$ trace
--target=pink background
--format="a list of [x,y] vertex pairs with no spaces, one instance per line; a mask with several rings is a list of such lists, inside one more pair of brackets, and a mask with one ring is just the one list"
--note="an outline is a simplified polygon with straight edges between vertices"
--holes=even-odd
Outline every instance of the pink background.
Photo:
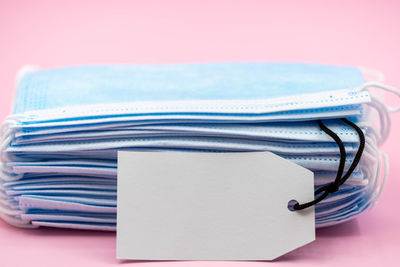
[[[381,70],[386,76],[388,84],[400,87],[399,65],[400,59],[400,3],[395,1],[220,1],[122,1],[26,1],[0,0],[0,119],[4,119],[11,107],[15,75],[19,67],[27,63],[39,65],[44,68],[80,64],[121,63],[165,63],[188,62],[255,61],[287,61],[310,62],[364,66]],[[374,209],[363,214],[357,219],[339,226],[324,229],[317,232],[317,241],[290,253],[273,262],[123,262],[127,264],[154,266],[224,266],[266,265],[283,266],[294,264],[303,266],[400,266],[398,258],[400,250],[399,176],[400,172],[399,155],[400,114],[392,114],[393,126],[391,136],[382,149],[390,155],[391,170],[386,190]],[[0,266],[107,266],[119,264],[115,257],[115,234],[55,229],[23,230],[14,228],[0,221]],[[391,101],[400,103],[399,99],[392,97]]]

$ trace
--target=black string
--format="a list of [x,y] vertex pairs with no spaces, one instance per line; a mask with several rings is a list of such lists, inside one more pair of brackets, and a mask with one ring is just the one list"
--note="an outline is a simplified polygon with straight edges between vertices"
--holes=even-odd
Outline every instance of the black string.
[[314,192],[314,195],[317,196],[314,200],[303,204],[296,203],[293,207],[294,210],[301,210],[309,207],[314,205],[318,203],[324,199],[330,194],[338,191],[340,186],[349,178],[357,166],[361,158],[363,151],[365,147],[365,137],[363,132],[357,125],[345,118],[340,119],[352,127],[358,134],[360,142],[359,147],[353,161],[351,165],[344,176],[342,177],[345,165],[346,155],[345,148],[342,141],[334,132],[324,125],[322,121],[318,119],[318,123],[321,129],[331,137],[337,144],[339,148],[340,152],[340,158],[338,170],[335,180],[331,183],[320,188]]

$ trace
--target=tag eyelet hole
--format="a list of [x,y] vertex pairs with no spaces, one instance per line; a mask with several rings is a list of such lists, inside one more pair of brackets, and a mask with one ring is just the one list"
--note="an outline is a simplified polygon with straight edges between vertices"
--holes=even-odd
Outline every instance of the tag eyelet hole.
[[298,204],[298,201],[293,199],[289,201],[288,204],[288,210],[293,212],[296,211],[294,208],[295,205]]

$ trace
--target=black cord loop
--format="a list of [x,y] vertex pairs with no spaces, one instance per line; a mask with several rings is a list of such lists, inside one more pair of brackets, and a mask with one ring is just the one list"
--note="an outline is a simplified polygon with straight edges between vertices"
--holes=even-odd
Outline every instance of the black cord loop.
[[341,120],[355,129],[359,137],[360,143],[357,152],[351,165],[343,177],[342,177],[344,170],[346,157],[346,153],[345,148],[341,139],[334,132],[324,125],[322,121],[318,119],[318,123],[321,129],[331,137],[337,144],[339,148],[340,154],[340,158],[338,170],[335,180],[331,183],[319,188],[314,193],[316,198],[312,201],[302,204],[297,203],[293,205],[293,210],[301,210],[315,205],[324,199],[330,194],[338,191],[340,186],[349,178],[357,166],[360,160],[365,147],[365,138],[364,134],[360,128],[354,123],[343,117]]

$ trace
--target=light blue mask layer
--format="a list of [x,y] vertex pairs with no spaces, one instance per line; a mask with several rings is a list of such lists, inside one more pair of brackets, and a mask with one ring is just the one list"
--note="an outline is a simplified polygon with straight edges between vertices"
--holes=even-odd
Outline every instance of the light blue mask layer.
[[19,87],[14,113],[81,105],[144,101],[199,100],[252,100],[265,99],[293,95],[359,87],[363,82],[363,76],[356,67],[350,67],[310,64],[270,63],[219,63],[217,64],[192,64],[158,65],[90,66],[72,67],[38,71],[26,75],[22,80]]
[[[116,194],[116,151],[120,149],[132,150],[235,151],[272,151],[300,165],[316,172],[315,178],[317,187],[332,181],[336,174],[338,163],[337,145],[310,120],[360,116],[365,115],[360,102],[334,102],[328,107],[324,101],[320,106],[303,105],[292,109],[248,112],[245,108],[237,113],[214,112],[206,109],[198,111],[190,109],[185,113],[163,111],[130,113],[109,113],[108,109],[102,113],[85,115],[80,113],[81,107],[96,104],[101,111],[106,103],[120,108],[120,103],[149,101],[222,100],[256,100],[290,96],[296,96],[293,102],[297,102],[298,95],[359,87],[365,82],[358,68],[310,64],[270,63],[226,63],[222,64],[200,64],[73,67],[38,71],[26,75],[19,85],[14,114],[44,110],[36,113],[37,117],[28,114],[10,129],[10,141],[3,151],[10,161],[4,163],[7,172],[12,171],[9,175],[22,174],[19,181],[2,182],[0,193],[9,198],[9,205],[24,212],[21,218],[37,225],[87,229],[115,230]],[[319,226],[350,218],[366,208],[370,197],[362,168],[358,167],[345,185],[316,206],[316,221]],[[347,126],[326,120],[327,125],[339,134],[345,143],[347,154],[346,171],[358,146],[358,136]],[[62,111],[78,106],[78,112],[72,112],[63,117]],[[63,108],[49,117],[45,116],[50,108]],[[256,124],[270,121],[280,121],[275,124]],[[360,165],[366,167],[368,161],[362,161]],[[369,137],[368,129],[363,129]]]
[[[29,207],[25,214],[21,215],[23,219],[30,220],[39,224],[44,223],[44,225],[60,227],[63,224],[69,225],[70,228],[95,229],[101,229],[105,225],[115,227],[115,205],[110,202],[87,200],[76,198],[33,196],[28,196],[20,198],[22,207]],[[316,209],[316,222],[317,226],[322,226],[326,224],[343,220],[353,217],[368,207],[368,203],[370,196],[363,187],[351,187],[347,186],[328,198],[322,203],[317,204]]]
[[[12,145],[42,143],[47,142],[76,141],[83,140],[87,141],[105,139],[135,138],[176,136],[174,137],[191,136],[219,137],[242,138],[256,140],[285,140],[293,142],[334,142],[333,139],[323,132],[316,121],[308,121],[306,122],[275,123],[241,124],[172,124],[144,125],[120,127],[115,127],[103,128],[101,125],[96,128],[86,129],[82,127],[75,127],[75,129],[55,128],[51,129],[23,132],[16,132]],[[328,120],[324,122],[326,126],[337,134],[341,138],[343,142],[354,142],[358,143],[359,139],[356,131],[352,128],[335,120]]]

